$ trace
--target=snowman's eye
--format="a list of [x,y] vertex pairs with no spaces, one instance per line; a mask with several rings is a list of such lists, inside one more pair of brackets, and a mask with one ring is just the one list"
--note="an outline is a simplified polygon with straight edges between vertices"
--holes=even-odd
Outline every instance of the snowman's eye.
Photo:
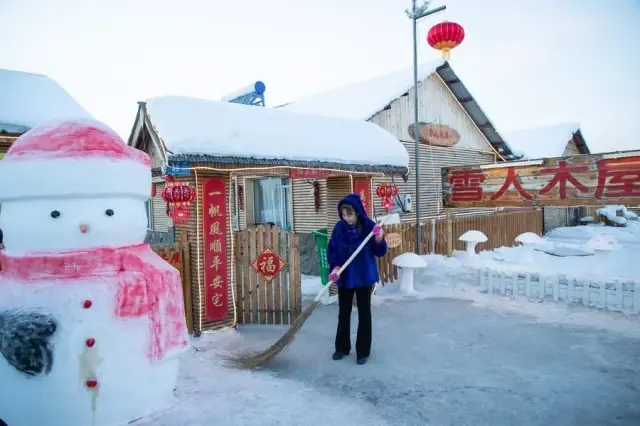
[[111,209],[107,209],[105,212],[106,215],[108,216],[112,216],[114,215],[114,211]]
[[52,218],[56,219],[60,217],[61,213],[59,211],[55,210],[50,213],[50,214]]

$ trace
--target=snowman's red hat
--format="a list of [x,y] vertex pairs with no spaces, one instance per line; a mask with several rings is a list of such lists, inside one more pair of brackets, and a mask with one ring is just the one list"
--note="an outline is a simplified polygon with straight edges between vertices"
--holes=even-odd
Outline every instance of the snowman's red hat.
[[151,164],[149,156],[143,152],[126,145],[116,133],[102,123],[92,120],[76,120],[47,123],[34,128],[21,136],[13,143],[0,163],[0,202],[17,199],[60,197],[88,197],[129,196],[146,199],[151,196]]

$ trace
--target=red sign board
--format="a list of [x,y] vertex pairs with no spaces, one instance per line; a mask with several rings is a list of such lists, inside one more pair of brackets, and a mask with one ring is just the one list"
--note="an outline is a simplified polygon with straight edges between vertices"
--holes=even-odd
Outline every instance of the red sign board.
[[286,262],[281,258],[271,248],[265,248],[252,263],[252,267],[268,282],[274,279],[282,270],[286,266]]
[[372,212],[371,209],[372,205],[371,182],[370,178],[353,178],[353,191],[358,194],[359,194],[364,207],[366,213],[370,216],[372,216]]
[[509,163],[479,166],[457,166],[442,169],[443,199],[445,207],[455,208],[505,206],[515,207],[526,206],[569,206],[615,204],[640,204],[640,155],[616,158],[608,158],[603,155],[580,155],[580,156],[539,160],[524,162],[516,162],[510,167]]
[[325,179],[329,177],[329,171],[321,169],[300,169],[291,168],[289,171],[289,179]]
[[227,256],[228,218],[226,203],[227,180],[223,178],[208,178],[203,178],[203,213],[204,275],[205,321],[215,321],[224,320],[228,315],[228,308],[229,268]]

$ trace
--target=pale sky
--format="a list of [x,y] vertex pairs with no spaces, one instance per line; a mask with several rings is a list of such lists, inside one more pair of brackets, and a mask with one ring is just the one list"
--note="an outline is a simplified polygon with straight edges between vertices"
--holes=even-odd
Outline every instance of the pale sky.
[[[159,95],[173,94],[215,99],[258,80],[266,82],[267,106],[273,106],[320,91],[412,66],[412,27],[403,10],[412,4],[407,0],[39,0],[0,0],[0,67],[47,74],[66,88],[92,114],[127,138],[140,100]],[[457,21],[467,30],[464,44],[452,51],[452,66],[500,132],[568,121],[580,122],[592,152],[640,148],[640,0],[440,0],[431,2],[433,7],[446,4],[447,10],[419,22],[419,59],[423,63],[440,55],[426,44],[426,34],[431,26],[443,20]]]

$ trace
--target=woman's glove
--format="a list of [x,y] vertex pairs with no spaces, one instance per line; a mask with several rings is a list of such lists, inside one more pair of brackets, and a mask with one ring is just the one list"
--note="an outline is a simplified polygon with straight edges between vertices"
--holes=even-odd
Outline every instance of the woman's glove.
[[383,238],[384,232],[381,226],[377,224],[373,227],[373,234],[377,242],[381,242],[382,238]]
[[338,273],[339,269],[340,269],[339,267],[335,267],[331,273],[329,275],[329,279],[330,281],[335,283],[339,280],[340,276]]

